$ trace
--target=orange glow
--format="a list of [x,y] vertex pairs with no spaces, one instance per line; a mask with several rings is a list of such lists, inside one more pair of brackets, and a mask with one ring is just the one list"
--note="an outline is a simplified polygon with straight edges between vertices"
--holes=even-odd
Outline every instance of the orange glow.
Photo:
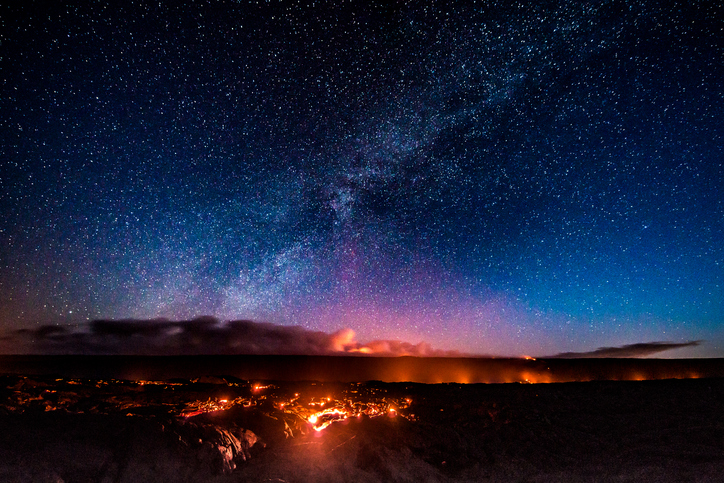
[[358,418],[363,416],[374,417],[385,415],[392,417],[400,416],[408,417],[399,411],[408,408],[411,402],[409,398],[401,400],[391,399],[389,400],[383,397],[377,398],[363,402],[354,400],[357,398],[349,398],[349,394],[358,394],[357,389],[349,392],[347,397],[341,397],[337,398],[327,397],[321,402],[313,400],[300,404],[296,400],[284,403],[281,407],[285,412],[301,417],[309,423],[316,432],[320,432],[335,422],[347,420],[351,418]]
[[350,415],[348,413],[335,407],[334,409],[327,409],[311,415],[306,421],[313,425],[313,429],[318,432],[321,431],[337,420],[347,419]]
[[374,352],[371,348],[364,346],[357,348],[351,348],[347,349],[347,352],[352,353],[372,354]]

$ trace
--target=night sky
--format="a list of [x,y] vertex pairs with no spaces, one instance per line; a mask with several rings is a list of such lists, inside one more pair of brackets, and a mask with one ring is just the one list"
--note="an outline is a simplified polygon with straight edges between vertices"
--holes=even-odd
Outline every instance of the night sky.
[[185,2],[17,3],[0,9],[0,328],[5,335],[51,325],[81,331],[93,320],[187,320],[208,315],[220,321],[249,320],[330,333],[349,328],[359,341],[397,340],[474,354],[535,355],[585,351],[652,341],[703,341],[670,352],[670,357],[724,355],[724,8],[717,2],[592,1],[563,2]]

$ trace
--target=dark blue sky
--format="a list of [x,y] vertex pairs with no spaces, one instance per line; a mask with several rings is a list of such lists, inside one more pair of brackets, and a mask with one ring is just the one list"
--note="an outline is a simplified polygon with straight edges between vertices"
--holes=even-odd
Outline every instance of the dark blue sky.
[[714,2],[398,2],[314,2],[236,2],[157,2],[37,6],[30,2],[2,7],[0,86],[0,326],[5,332],[51,324],[82,324],[95,319],[187,319],[207,314],[222,320],[247,319],[328,332],[351,327],[359,340],[398,339],[467,352],[514,355],[582,351],[647,341],[706,341],[671,355],[724,356],[724,10]]

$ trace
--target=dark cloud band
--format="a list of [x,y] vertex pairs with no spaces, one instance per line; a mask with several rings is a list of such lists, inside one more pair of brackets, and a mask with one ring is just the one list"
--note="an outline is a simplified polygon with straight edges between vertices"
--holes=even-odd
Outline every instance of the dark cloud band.
[[185,321],[151,320],[96,320],[76,331],[60,326],[42,326],[34,330],[24,329],[5,339],[6,346],[13,343],[30,348],[33,353],[60,354],[165,355],[236,354],[263,355],[320,355],[365,354],[383,356],[413,356],[444,357],[464,355],[456,351],[436,350],[423,341],[417,344],[395,340],[378,340],[367,343],[361,343],[355,340],[355,333],[350,329],[343,329],[333,333],[308,330],[298,326],[286,326],[243,320],[222,322],[212,317],[203,317]]
[[550,357],[555,358],[632,358],[643,357],[666,351],[687,347],[695,347],[700,345],[702,341],[689,341],[684,343],[664,342],[652,342],[631,344],[618,347],[602,347],[590,352],[569,352],[561,353]]

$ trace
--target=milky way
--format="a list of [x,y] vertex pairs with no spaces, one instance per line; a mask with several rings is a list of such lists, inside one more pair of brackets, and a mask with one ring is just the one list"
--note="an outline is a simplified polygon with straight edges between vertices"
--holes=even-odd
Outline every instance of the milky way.
[[351,328],[359,339],[425,341],[443,349],[490,354],[548,354],[651,341],[704,340],[678,354],[724,356],[724,137],[724,10],[712,2],[482,2],[397,2],[391,8],[366,2],[236,2],[54,5],[46,10],[27,3],[2,8],[1,44],[0,327],[7,331],[54,324],[80,326],[94,319],[189,319],[206,314],[222,320],[246,319],[327,332]]

